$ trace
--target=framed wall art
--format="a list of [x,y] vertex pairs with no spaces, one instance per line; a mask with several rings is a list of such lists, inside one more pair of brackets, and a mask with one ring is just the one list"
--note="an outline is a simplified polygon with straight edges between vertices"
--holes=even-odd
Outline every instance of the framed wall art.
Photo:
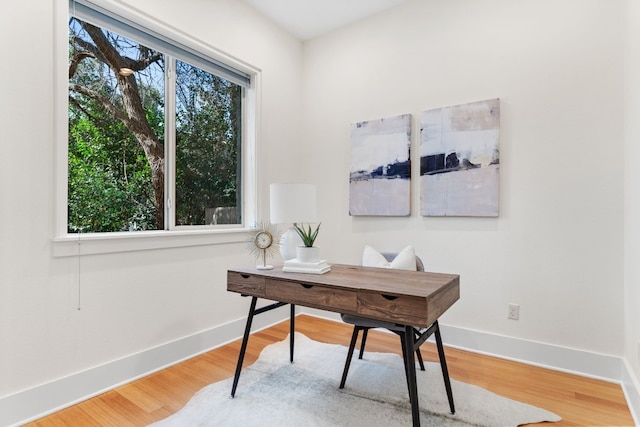
[[500,107],[499,98],[424,111],[420,120],[420,178],[421,190],[420,194],[421,212],[422,216],[462,216],[497,217],[499,213],[499,141]]
[[406,114],[393,117],[355,123],[351,125],[349,214],[353,216],[410,216],[410,198],[411,178],[410,155],[411,133],[411,114]]

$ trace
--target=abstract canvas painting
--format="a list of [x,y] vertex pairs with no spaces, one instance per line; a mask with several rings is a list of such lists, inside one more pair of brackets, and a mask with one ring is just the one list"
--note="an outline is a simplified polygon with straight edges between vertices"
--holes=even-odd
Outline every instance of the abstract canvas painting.
[[351,127],[350,180],[349,214],[353,216],[410,216],[410,181],[411,171],[410,164],[411,114],[406,114],[393,117],[354,123]]
[[425,111],[421,115],[420,155],[421,211],[422,216],[470,216],[497,217],[499,212],[499,139],[500,107],[499,98]]

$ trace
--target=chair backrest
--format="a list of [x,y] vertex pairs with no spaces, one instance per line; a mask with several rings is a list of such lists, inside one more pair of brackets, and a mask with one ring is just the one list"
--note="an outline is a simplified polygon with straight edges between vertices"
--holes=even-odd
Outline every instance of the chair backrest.
[[[424,271],[424,265],[421,259],[416,255],[416,270],[419,271]],[[386,252],[388,253],[382,253],[386,260],[390,262],[394,260],[398,253],[390,253]]]

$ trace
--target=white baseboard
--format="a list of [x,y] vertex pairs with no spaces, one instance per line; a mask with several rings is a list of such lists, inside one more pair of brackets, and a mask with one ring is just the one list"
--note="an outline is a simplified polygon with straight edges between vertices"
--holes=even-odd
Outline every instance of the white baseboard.
[[[242,336],[246,322],[246,317],[234,321],[133,355],[26,390],[0,398],[0,426],[18,426],[42,417],[140,378],[235,340]],[[252,333],[289,318],[288,306],[282,309],[264,313],[253,318]]]
[[440,327],[445,345],[501,358],[574,374],[617,383],[621,383],[623,359],[619,357],[591,352],[499,335],[441,324]]
[[636,378],[634,378],[629,367],[627,359],[625,360],[623,365],[622,378],[622,385],[623,391],[636,426],[640,426],[640,384]]
[[[199,354],[233,341],[243,334],[246,317],[206,331],[57,380],[0,399],[0,426],[17,426],[54,412]],[[449,326],[442,324],[441,329],[445,345],[552,369],[604,380],[621,384],[634,419],[638,426],[640,410],[640,386],[631,374],[626,363],[622,358],[524,340]],[[252,331],[257,331],[288,318],[288,312],[282,309],[262,314],[254,319]],[[336,315],[316,310],[304,309],[306,314],[331,320],[340,321]]]

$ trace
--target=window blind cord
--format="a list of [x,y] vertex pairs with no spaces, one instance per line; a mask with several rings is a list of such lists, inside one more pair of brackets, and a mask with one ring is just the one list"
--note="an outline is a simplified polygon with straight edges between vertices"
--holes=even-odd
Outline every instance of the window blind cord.
[[76,277],[77,297],[77,311],[81,311],[82,307],[81,290],[81,246],[80,233],[78,233],[77,246],[77,273]]

